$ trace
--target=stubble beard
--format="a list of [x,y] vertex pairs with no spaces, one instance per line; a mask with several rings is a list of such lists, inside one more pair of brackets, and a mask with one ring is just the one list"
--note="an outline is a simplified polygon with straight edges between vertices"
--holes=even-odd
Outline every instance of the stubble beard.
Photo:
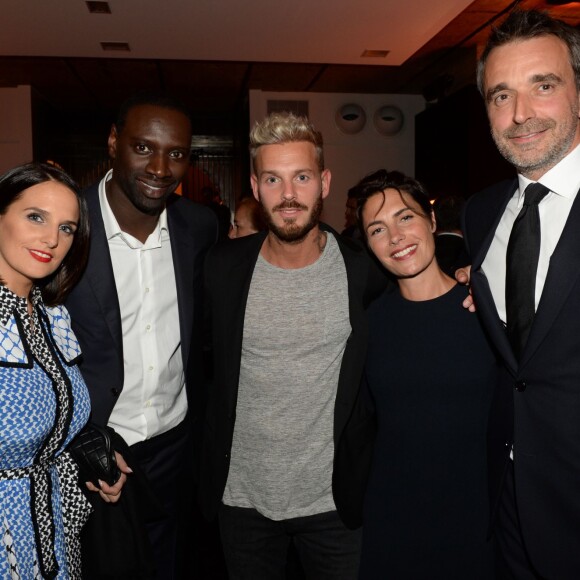
[[158,216],[165,208],[169,197],[174,193],[180,182],[173,182],[166,194],[159,198],[154,199],[146,197],[140,190],[138,180],[139,174],[118,169],[116,174],[114,166],[113,171],[113,178],[116,182],[117,186],[133,207],[143,214],[150,216]]
[[491,129],[492,137],[500,153],[518,172],[527,177],[531,176],[542,175],[552,168],[568,154],[575,139],[579,121],[578,117],[579,111],[579,105],[575,103],[571,106],[570,122],[561,127],[560,131],[553,135],[553,140],[546,149],[535,154],[529,154],[525,149],[518,151],[509,144],[512,138],[534,132],[557,129],[556,121],[552,119],[533,119],[523,125],[515,125],[500,133]]

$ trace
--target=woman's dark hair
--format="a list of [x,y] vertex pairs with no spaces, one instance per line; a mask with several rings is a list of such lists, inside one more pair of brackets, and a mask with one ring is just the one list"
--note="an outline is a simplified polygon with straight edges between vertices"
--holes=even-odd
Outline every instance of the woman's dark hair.
[[409,195],[419,206],[423,213],[418,212],[415,208],[408,206],[410,210],[430,220],[433,210],[427,193],[420,182],[398,171],[388,171],[384,169],[379,170],[366,176],[355,186],[357,193],[357,219],[359,227],[365,239],[367,238],[362,221],[362,211],[368,199],[378,193],[382,193],[388,189],[394,189],[398,192],[404,204],[407,205],[403,193]]
[[51,181],[59,182],[70,190],[76,195],[79,206],[79,218],[77,227],[71,247],[60,266],[51,276],[39,282],[44,302],[48,307],[63,303],[67,295],[81,277],[88,257],[89,243],[89,226],[88,213],[85,201],[81,196],[79,187],[73,179],[60,169],[52,165],[46,164],[32,163],[13,168],[0,177],[0,215],[4,215],[13,202],[19,199],[25,190],[39,184]]

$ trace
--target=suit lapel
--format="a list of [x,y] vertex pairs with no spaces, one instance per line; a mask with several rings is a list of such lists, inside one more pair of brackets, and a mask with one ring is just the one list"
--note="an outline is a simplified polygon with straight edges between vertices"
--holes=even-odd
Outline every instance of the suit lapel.
[[367,339],[367,332],[366,315],[363,302],[368,279],[369,260],[365,260],[361,253],[367,251],[362,248],[354,249],[347,245],[337,233],[325,226],[320,226],[333,234],[338,244],[344,261],[347,278],[348,290],[349,316],[351,328],[351,333],[343,355],[337,389],[334,417],[334,434],[337,442],[349,417],[359,391],[359,383],[357,369],[357,361],[364,361]]
[[193,323],[194,301],[194,285],[193,280],[194,276],[195,254],[194,241],[187,223],[174,204],[169,204],[167,210],[169,232],[175,278],[179,317],[182,355],[184,368],[187,368],[188,357],[190,349],[191,334]]
[[482,244],[476,252],[473,260],[471,276],[478,312],[482,322],[494,343],[503,357],[510,371],[515,375],[518,364],[506,334],[504,326],[498,314],[487,278],[481,269],[482,264],[493,240],[496,230],[507,205],[517,186],[517,180],[514,180],[494,197],[490,196],[488,209],[494,217]]
[[[227,270],[227,275],[220,296],[222,297],[219,308],[223,308],[224,312],[221,318],[223,324],[231,324],[231,330],[225,338],[225,358],[236,362],[228,366],[228,386],[226,390],[230,409],[234,410],[236,405],[242,352],[243,332],[247,301],[253,273],[263,242],[266,237],[266,232],[261,232],[245,239],[232,242],[232,252],[227,255],[231,265]],[[234,247],[237,251],[233,251]]]
[[529,360],[545,338],[577,280],[580,274],[580,193],[575,199],[561,236],[551,257],[548,272],[536,314],[522,358],[522,366]]
[[481,321],[489,335],[491,340],[501,354],[510,372],[515,375],[517,371],[518,364],[503,324],[498,314],[487,279],[481,270],[472,273],[472,286],[476,287],[475,294],[477,309]]
[[91,222],[91,233],[90,256],[88,262],[86,274],[87,281],[93,290],[94,297],[100,307],[114,342],[119,351],[122,352],[122,335],[120,310],[111,259],[99,202],[98,187],[90,189],[86,196]]

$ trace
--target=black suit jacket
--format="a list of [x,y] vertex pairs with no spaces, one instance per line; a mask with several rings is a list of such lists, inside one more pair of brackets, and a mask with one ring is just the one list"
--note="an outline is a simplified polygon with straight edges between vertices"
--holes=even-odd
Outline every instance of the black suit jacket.
[[[245,238],[227,241],[214,247],[208,256],[206,264],[206,291],[211,310],[212,341],[214,352],[214,382],[208,397],[200,471],[200,487],[199,498],[202,511],[208,519],[213,519],[221,502],[228,475],[235,419],[246,303],[253,271],[267,232],[262,232]],[[370,299],[384,288],[387,281],[362,246],[334,233],[345,262],[348,281],[350,322],[352,329],[342,360],[334,413],[334,433],[335,453],[333,475],[333,496],[340,516],[348,527],[358,527],[362,521],[361,506],[371,457],[374,434],[374,420],[372,408],[361,391],[360,382],[366,354],[367,328],[365,308]]]
[[[83,350],[83,358],[80,368],[90,392],[92,409],[91,420],[102,425],[106,424],[124,384],[124,374],[121,317],[113,270],[99,202],[97,183],[85,192],[90,217],[91,241],[88,264],[83,276],[68,298],[66,304],[72,319],[72,326]],[[194,383],[202,380],[199,330],[202,326],[202,320],[203,263],[207,250],[216,241],[217,229],[215,217],[209,209],[174,194],[168,201],[167,211],[178,304],[182,354],[191,413]]]
[[547,277],[528,341],[519,365],[511,348],[503,325],[499,318],[487,280],[481,268],[500,219],[510,198],[517,187],[517,179],[493,187],[471,198],[467,205],[464,218],[464,234],[472,259],[471,282],[479,314],[485,327],[504,362],[504,369],[495,393],[490,420],[489,446],[490,462],[490,487],[493,504],[497,506],[510,450],[513,442],[517,505],[525,544],[532,562],[543,578],[571,579],[580,577],[580,408],[580,195],[576,198],[558,244],[551,258]]
[[435,255],[439,266],[445,273],[454,278],[456,269],[466,266],[470,263],[466,252],[464,242],[462,237],[449,232],[443,232],[435,236]]

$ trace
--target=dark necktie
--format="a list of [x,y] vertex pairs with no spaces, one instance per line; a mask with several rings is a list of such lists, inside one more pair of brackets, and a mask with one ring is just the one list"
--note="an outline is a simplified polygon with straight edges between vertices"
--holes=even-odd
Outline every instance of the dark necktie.
[[540,250],[541,236],[538,204],[549,192],[548,188],[538,183],[532,183],[526,186],[524,204],[514,223],[508,244],[506,259],[506,300],[507,334],[517,359],[519,360],[528,337],[535,313],[535,290],[537,269]]

